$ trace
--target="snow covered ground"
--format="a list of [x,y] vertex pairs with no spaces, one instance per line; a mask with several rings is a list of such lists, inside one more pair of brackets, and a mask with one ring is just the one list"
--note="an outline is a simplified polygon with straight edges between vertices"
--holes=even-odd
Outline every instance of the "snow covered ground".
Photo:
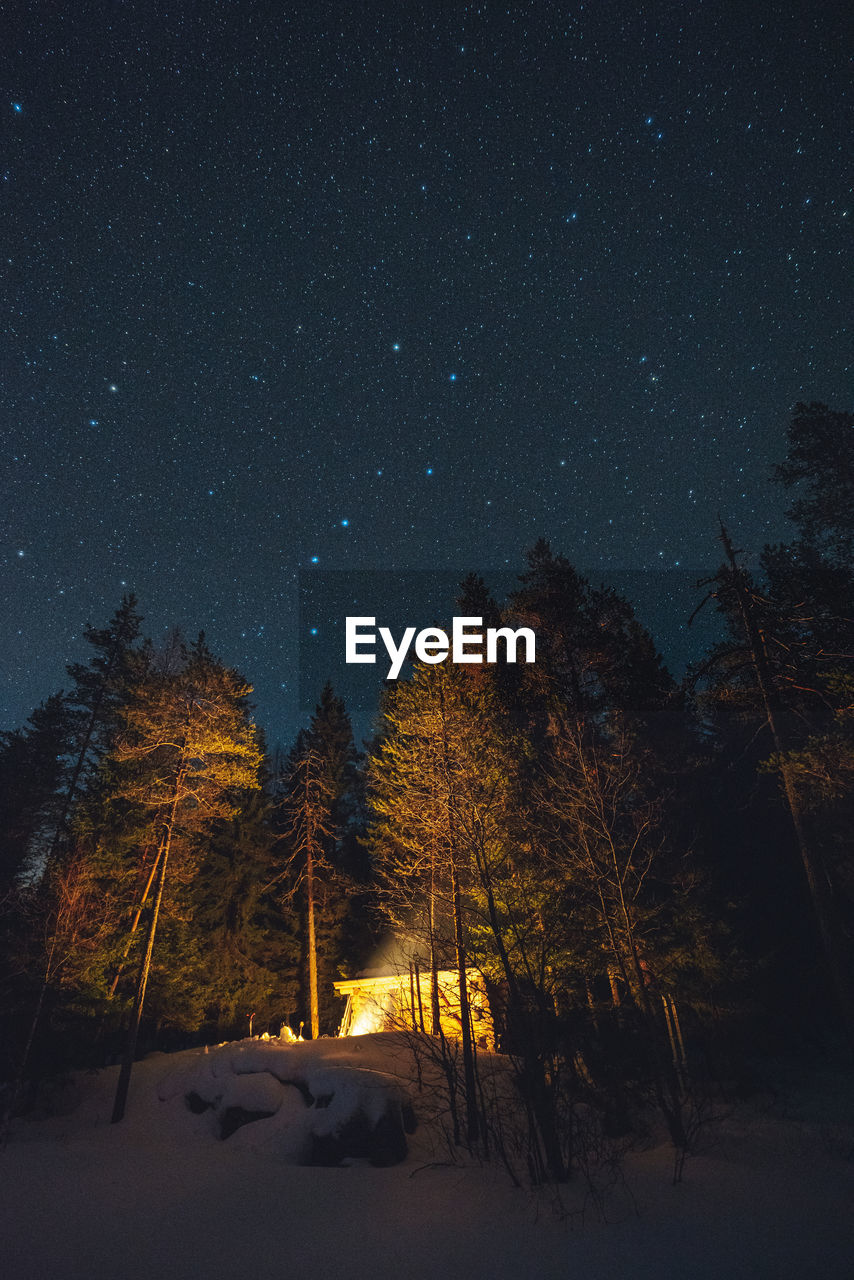
[[[405,1037],[384,1035],[292,1045],[250,1040],[216,1050],[152,1056],[134,1068],[126,1119],[118,1126],[108,1124],[118,1068],[81,1076],[63,1100],[68,1114],[17,1122],[9,1146],[0,1156],[0,1269],[7,1280],[132,1280],[144,1277],[211,1280],[335,1277],[344,1280],[504,1280],[509,1277],[657,1280],[811,1280],[850,1280],[854,1275],[854,1111],[850,1076],[814,1076],[807,1091],[797,1080],[773,1109],[745,1105],[705,1130],[701,1153],[688,1159],[683,1184],[671,1186],[672,1155],[666,1145],[626,1158],[626,1189],[610,1195],[604,1222],[596,1213],[559,1222],[545,1200],[512,1188],[503,1170],[450,1164],[442,1136],[430,1121],[431,1099],[417,1087]],[[409,1093],[421,1121],[402,1163],[380,1168],[358,1158],[344,1167],[308,1167],[298,1163],[357,1112],[373,1122],[388,1112],[405,1111]],[[223,1118],[230,1107],[275,1113],[220,1139]],[[198,1114],[187,1108],[187,1093],[196,1095]]]

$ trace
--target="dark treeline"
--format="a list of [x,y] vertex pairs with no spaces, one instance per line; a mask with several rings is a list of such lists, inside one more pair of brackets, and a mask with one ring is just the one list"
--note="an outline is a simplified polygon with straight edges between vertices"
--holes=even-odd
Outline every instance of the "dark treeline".
[[[160,652],[142,637],[135,599],[127,597],[104,630],[89,629],[90,660],[69,668],[70,687],[36,709],[24,728],[0,734],[0,1037],[6,1106],[25,1106],[38,1082],[75,1065],[100,1065],[146,1051],[290,1027],[307,1035],[334,1034],[341,1014],[331,982],[364,969],[381,933],[404,935],[429,969],[479,970],[490,989],[499,1047],[512,1056],[530,1123],[532,1176],[562,1179],[573,1167],[576,1104],[591,1103],[605,1132],[630,1131],[643,1107],[656,1106],[678,1151],[687,1150],[703,1096],[743,1079],[755,1055],[797,1044],[816,1052],[851,1051],[854,1017],[852,992],[854,703],[854,416],[815,404],[796,406],[777,479],[792,494],[790,543],[765,548],[752,575],[722,525],[720,569],[698,589],[698,606],[720,610],[726,637],[677,684],[624,598],[581,577],[564,557],[541,540],[528,553],[515,592],[499,603],[474,574],[461,584],[460,613],[483,617],[484,626],[533,627],[539,639],[536,664],[415,664],[411,678],[387,686],[373,740],[358,753],[345,707],[329,686],[288,754],[270,756],[251,717],[249,684],[208,650],[177,635]],[[459,1133],[471,1144],[486,1138],[476,1073],[476,1035],[462,999]],[[442,1035],[436,1010],[426,1010],[426,1032]]]

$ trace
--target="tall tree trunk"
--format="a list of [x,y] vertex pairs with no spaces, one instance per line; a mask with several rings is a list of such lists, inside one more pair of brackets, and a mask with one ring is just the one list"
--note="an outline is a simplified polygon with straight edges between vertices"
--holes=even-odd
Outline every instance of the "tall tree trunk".
[[423,1036],[425,1032],[424,1014],[422,1001],[421,982],[420,967],[416,960],[414,963],[414,974],[418,1014],[418,1028]]
[[307,921],[308,943],[309,989],[311,1038],[315,1040],[319,1038],[319,1019],[316,940],[315,931],[314,874],[314,863],[312,846],[310,840],[307,849]]
[[465,945],[463,933],[460,889],[455,857],[452,852],[451,867],[456,962],[458,974],[463,1066],[466,1100],[466,1136],[469,1144],[475,1143],[479,1135],[479,1123],[469,997],[468,992]]
[[133,936],[136,931],[150,891],[156,877],[163,846],[163,841],[161,841],[145,887],[139,903],[136,909],[132,920],[129,937],[122,953],[122,957],[113,980],[109,989],[109,997],[113,997],[124,968],[124,964],[131,948]]
[[150,968],[154,941],[163,893],[169,849],[168,842],[161,859],[157,891],[149,927],[146,949],[140,968],[136,995],[115,1097],[111,1123],[118,1123],[124,1116],[128,1091],[135,1054],[145,994]]
[[162,845],[157,891],[149,926],[146,948],[140,967],[136,994],[110,1123],[118,1123],[124,1116],[128,1091],[136,1049],[139,1029],[152,956],[154,942],[165,883],[166,870],[184,775],[183,763],[175,782],[175,789]]
[[431,881],[429,907],[430,982],[431,1020],[431,1035],[438,1036],[441,1028],[441,1018],[439,998],[438,969],[438,960],[436,943],[435,920],[435,848],[431,857]]
[[450,766],[444,691],[440,683],[439,689],[442,735],[442,761],[445,784],[445,797],[448,849],[451,877],[456,963],[458,976],[464,1082],[465,1088],[467,1141],[471,1145],[478,1140],[479,1124],[471,1022],[467,981],[465,940],[463,930],[461,894],[457,861],[453,781]]

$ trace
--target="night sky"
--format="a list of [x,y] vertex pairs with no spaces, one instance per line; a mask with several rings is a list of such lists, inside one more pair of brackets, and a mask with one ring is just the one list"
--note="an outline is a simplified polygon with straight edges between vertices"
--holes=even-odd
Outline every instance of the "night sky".
[[259,718],[273,742],[295,727],[298,575],[329,570],[515,569],[539,535],[587,571],[658,569],[678,574],[717,564],[717,513],[749,552],[783,535],[786,497],[769,482],[794,401],[816,399],[851,409],[851,28],[842,26],[844,5],[735,3],[561,4],[130,3],[4,4],[2,52],[2,298],[0,726],[20,725],[38,701],[65,684],[64,663],[83,654],[82,625],[103,625],[127,589],[137,592],[149,634],[180,622],[255,682]]

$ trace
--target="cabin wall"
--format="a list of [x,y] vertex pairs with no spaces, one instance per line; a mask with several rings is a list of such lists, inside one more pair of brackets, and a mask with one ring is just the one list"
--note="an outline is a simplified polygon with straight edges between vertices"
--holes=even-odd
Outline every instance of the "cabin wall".
[[[418,1030],[431,1031],[431,1005],[430,974],[421,972],[418,976],[392,975],[386,980],[371,979],[364,987],[355,987],[351,991],[339,1035],[354,1035],[396,1030]],[[459,1040],[461,1033],[459,987],[456,975],[443,971],[439,976],[440,1021],[443,1035]],[[494,1049],[494,1031],[487,997],[479,979],[469,979],[469,999],[474,1037],[479,1048]]]

